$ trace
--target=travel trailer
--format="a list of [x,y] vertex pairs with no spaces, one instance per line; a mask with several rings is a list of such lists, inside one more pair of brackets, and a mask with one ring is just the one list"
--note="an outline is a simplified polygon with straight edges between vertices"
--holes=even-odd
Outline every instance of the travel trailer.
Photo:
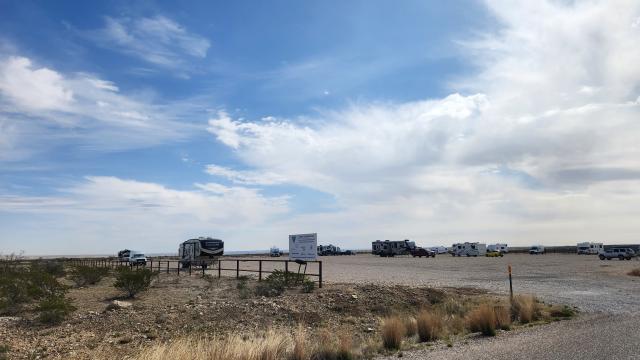
[[124,262],[128,262],[129,260],[130,255],[132,251],[133,250],[125,249],[118,252],[118,257],[119,261]]
[[495,244],[491,244],[487,246],[487,251],[490,252],[495,252],[508,253],[508,245],[506,244],[502,244],[499,243]]
[[340,255],[341,251],[340,247],[335,246],[331,244],[327,245],[318,245],[317,248],[317,254],[321,256],[334,255]]
[[412,249],[416,248],[415,242],[407,239],[402,241],[378,240],[372,242],[372,254],[381,256],[382,257],[392,257],[396,255],[409,255],[411,250]]
[[470,257],[485,256],[487,249],[486,244],[476,242],[472,243],[467,242],[461,243],[453,244],[451,250],[452,256],[465,256]]
[[433,251],[437,254],[446,254],[448,251],[447,247],[441,246],[434,246],[436,247],[432,247],[429,249]]
[[179,256],[181,265],[186,268],[191,265],[207,267],[209,264],[213,263],[214,258],[223,255],[224,247],[224,242],[221,240],[208,237],[200,237],[196,239],[190,239],[180,244],[179,249]]
[[540,255],[545,253],[545,249],[544,246],[540,245],[532,245],[529,250],[529,254],[534,255]]
[[578,243],[577,246],[577,254],[579,255],[583,254],[584,255],[596,255],[604,251],[604,247],[602,243],[582,242],[584,243]]

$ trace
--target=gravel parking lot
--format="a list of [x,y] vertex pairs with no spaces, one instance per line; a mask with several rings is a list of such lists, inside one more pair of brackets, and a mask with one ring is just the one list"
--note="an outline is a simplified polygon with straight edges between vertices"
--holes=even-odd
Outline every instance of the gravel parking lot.
[[636,258],[629,261],[612,260],[603,262],[595,256],[560,254],[531,255],[525,254],[507,254],[502,258],[470,257],[454,257],[444,254],[431,258],[414,258],[405,256],[390,258],[382,258],[366,254],[354,256],[320,257],[323,262],[325,280],[329,282],[359,282],[391,283],[410,285],[427,285],[437,287],[460,287],[467,286],[483,288],[495,292],[504,293],[508,292],[508,281],[507,266],[511,263],[513,271],[514,292],[535,294],[546,301],[575,305],[585,312],[605,312],[609,313],[636,312],[640,309],[640,278],[626,275],[631,269],[640,267],[640,261]]
[[442,344],[426,350],[405,353],[403,357],[411,359],[538,359],[542,360],[579,359],[640,359],[640,278],[626,275],[631,269],[640,267],[639,259],[602,261],[594,256],[580,256],[572,254],[550,254],[535,256],[524,254],[509,254],[502,258],[455,258],[449,255],[440,255],[435,258],[414,258],[408,257],[382,258],[366,255],[335,257],[322,257],[326,282],[376,282],[412,285],[428,285],[436,287],[477,287],[500,293],[508,293],[508,265],[512,264],[514,289],[516,293],[534,294],[545,301],[577,306],[583,313],[576,319],[539,327],[520,329],[514,332],[500,334],[494,338],[483,338],[449,348]]

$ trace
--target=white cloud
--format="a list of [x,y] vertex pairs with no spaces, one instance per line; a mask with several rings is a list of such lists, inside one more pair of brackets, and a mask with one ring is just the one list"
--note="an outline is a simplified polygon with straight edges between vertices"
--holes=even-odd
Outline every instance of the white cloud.
[[211,175],[223,177],[234,182],[235,183],[247,185],[273,185],[286,183],[287,179],[284,177],[274,173],[250,171],[239,171],[224,167],[211,164],[206,166],[206,172]]
[[187,69],[191,60],[206,58],[210,43],[206,38],[189,32],[183,26],[164,16],[157,16],[149,18],[115,18],[107,17],[105,27],[99,30],[90,33],[89,37],[101,45],[141,59],[150,63],[163,67]]
[[[208,235],[233,238],[230,234],[241,234],[244,228],[255,228],[286,213],[288,209],[288,199],[284,197],[267,197],[255,189],[240,187],[227,187],[216,183],[198,184],[191,190],[175,190],[159,184],[110,177],[90,176],[78,184],[62,189],[58,195],[40,197],[0,196],[0,213],[30,213],[29,220],[52,225],[46,231],[49,242],[40,240],[36,247],[26,243],[2,243],[3,249],[24,250],[31,254],[38,254],[55,252],[72,254],[86,251],[90,248],[97,253],[111,253],[122,247],[130,247],[151,252],[165,252],[176,248],[180,241],[196,236]],[[231,247],[248,248],[255,245],[249,237],[244,244],[240,241]],[[20,227],[15,225],[5,228],[5,232],[14,231]]]
[[[83,143],[86,148],[99,149],[119,149],[152,145],[161,142],[182,138],[194,129],[190,124],[177,122],[171,109],[178,106],[166,107],[152,103],[151,99],[121,93],[116,84],[86,73],[72,73],[64,74],[47,67],[36,65],[31,59],[19,56],[0,57],[0,118],[4,129],[12,132],[0,134],[0,144],[5,147],[11,142],[15,156],[2,155],[3,160],[19,159],[17,155],[35,151],[44,151],[59,143]],[[18,149],[25,145],[26,149]]]
[[209,169],[212,174],[240,182],[263,174],[334,195],[342,209],[334,213],[306,214],[285,222],[290,228],[303,227],[362,246],[362,239],[415,237],[429,243],[451,240],[502,240],[523,245],[533,241],[569,243],[581,240],[637,241],[626,235],[640,230],[630,215],[640,210],[637,200],[640,196],[640,132],[638,95],[640,90],[640,52],[638,28],[632,26],[640,13],[640,3],[599,1],[571,3],[541,1],[518,4],[493,0],[487,4],[502,26],[498,31],[461,43],[480,68],[478,75],[453,83],[454,88],[477,93],[473,95],[453,94],[443,99],[397,104],[357,104],[345,110],[322,113],[313,119],[280,119],[268,122],[231,119],[226,112],[211,120],[209,130],[251,169],[244,171],[215,167]]

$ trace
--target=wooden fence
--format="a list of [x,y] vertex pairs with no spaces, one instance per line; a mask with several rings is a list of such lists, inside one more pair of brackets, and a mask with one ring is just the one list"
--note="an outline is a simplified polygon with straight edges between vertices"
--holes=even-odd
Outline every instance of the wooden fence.
[[[322,288],[323,283],[322,268],[322,261],[314,261],[298,262],[286,259],[241,259],[223,258],[214,260],[207,266],[195,266],[190,265],[184,269],[179,261],[174,259],[157,259],[149,258],[146,265],[138,265],[125,262],[112,258],[68,258],[61,260],[70,265],[81,265],[97,267],[118,268],[118,267],[127,266],[133,269],[146,268],[161,273],[182,273],[190,275],[195,274],[217,274],[218,277],[227,276],[233,276],[237,278],[247,273],[258,275],[258,280],[262,281],[265,276],[272,273],[276,270],[287,272],[296,272],[312,278],[317,283],[319,288]],[[29,260],[32,261],[44,261],[42,260]],[[50,259],[59,261],[61,259]]]

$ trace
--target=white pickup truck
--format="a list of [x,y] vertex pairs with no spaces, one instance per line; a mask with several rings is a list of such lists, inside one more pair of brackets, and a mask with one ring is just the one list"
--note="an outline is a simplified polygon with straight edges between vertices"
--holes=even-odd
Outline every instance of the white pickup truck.
[[535,246],[531,246],[529,250],[529,254],[534,255],[540,255],[545,253],[545,249],[544,246],[540,245],[533,245]]
[[147,262],[147,259],[144,253],[135,252],[131,252],[129,256],[129,264],[136,265],[141,265],[145,266]]

